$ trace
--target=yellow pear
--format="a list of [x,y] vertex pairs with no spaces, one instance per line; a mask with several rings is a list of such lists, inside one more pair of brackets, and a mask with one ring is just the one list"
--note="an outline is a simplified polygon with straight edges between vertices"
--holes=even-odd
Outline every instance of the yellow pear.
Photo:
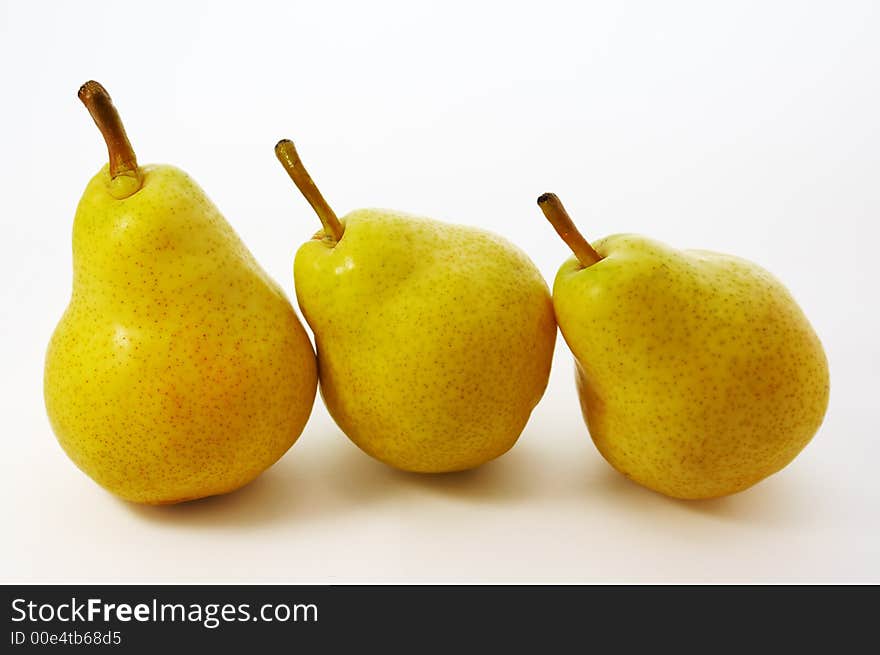
[[555,195],[545,193],[537,202],[575,255],[562,265],[554,282],[553,301],[559,327],[575,358],[577,384],[584,416],[596,447],[614,468],[638,483],[669,496],[690,499],[718,497],[743,490],[785,467],[809,442],[822,423],[829,397],[829,374],[825,351],[806,317],[785,287],[760,266],[736,257],[700,250],[678,250],[639,235],[613,235],[590,245],[578,231]]
[[528,257],[512,244],[488,232],[380,209],[357,210],[339,220],[324,200],[301,163],[291,142],[284,140],[275,147],[277,156],[323,222],[324,228],[298,250],[293,268],[298,303],[316,338],[321,393],[332,416],[348,437],[367,453],[391,466],[413,472],[447,472],[474,468],[502,454],[514,445],[547,385],[557,330],[547,284]]
[[231,491],[247,484],[284,454],[301,433],[313,405],[317,384],[316,361],[309,339],[283,292],[265,273],[218,210],[189,176],[172,166],[139,166],[108,94],[99,84],[90,81],[78,92],[107,141],[111,161],[90,180],[76,212],[73,231],[74,282],[70,303],[51,339],[45,363],[44,394],[49,417],[60,444],[77,465],[103,487],[126,500],[152,504],[168,504]]

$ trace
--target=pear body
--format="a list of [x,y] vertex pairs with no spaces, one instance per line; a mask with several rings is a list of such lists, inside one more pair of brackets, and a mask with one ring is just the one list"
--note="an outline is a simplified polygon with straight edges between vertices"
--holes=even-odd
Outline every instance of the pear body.
[[322,396],[333,418],[349,438],[368,454],[394,467],[415,472],[446,472],[473,468],[506,452],[516,441],[547,385],[556,331],[548,285],[525,254],[505,240],[487,232],[385,210],[356,210],[343,219],[346,232],[337,244],[316,237],[298,250],[293,268],[299,305],[315,336]]
[[735,257],[703,251],[681,251],[636,235],[615,235],[593,244],[604,259],[584,269],[573,257],[562,265],[555,280],[553,299],[560,328],[576,359],[576,375],[583,414],[598,450],[620,473],[660,493],[679,498],[711,498],[741,491],[783,468],[805,447],[822,423],[829,397],[829,369],[821,343],[799,306],[779,281],[757,265]]
[[77,209],[73,233],[74,282],[71,300],[50,342],[45,364],[44,391],[49,418],[60,444],[77,465],[103,487],[126,500],[152,504],[168,504],[231,491],[245,485],[274,462],[296,441],[311,411],[317,384],[316,363],[310,341],[285,295],[264,272],[217,209],[189,176],[171,166],[144,166],[142,189],[122,201],[109,194],[110,180],[106,165],[90,182]]

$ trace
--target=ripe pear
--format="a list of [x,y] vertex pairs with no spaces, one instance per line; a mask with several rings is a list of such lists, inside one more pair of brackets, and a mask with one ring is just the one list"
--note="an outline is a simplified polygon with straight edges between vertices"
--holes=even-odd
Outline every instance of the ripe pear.
[[296,294],[302,312],[315,335],[321,392],[330,413],[344,433],[366,453],[391,466],[411,472],[449,472],[474,468],[504,453],[514,445],[547,386],[557,329],[547,284],[529,258],[511,243],[488,232],[381,209],[361,209],[338,219],[311,180],[290,140],[277,144],[275,154],[323,222],[323,229],[297,250],[294,266]]
[[313,405],[317,383],[316,361],[309,339],[283,292],[267,275],[203,191],[185,172],[167,165],[139,166],[107,91],[90,81],[78,92],[107,141],[110,160],[90,181],[77,208],[73,230],[74,281],[70,303],[50,341],[45,365],[44,392],[49,418],[62,448],[81,469],[109,491],[131,502],[167,504],[233,491],[251,481],[284,454],[301,433]]
[[553,301],[559,327],[576,360],[576,380],[584,417],[596,447],[614,468],[638,483],[666,495],[684,499],[712,498],[742,491],[786,466],[809,442],[822,423],[829,397],[829,370],[823,347],[806,317],[787,289],[768,272],[747,260],[703,250],[678,250],[639,235],[618,234],[591,244],[579,233],[555,194],[543,194],[537,203],[575,254],[560,267],[554,283]]

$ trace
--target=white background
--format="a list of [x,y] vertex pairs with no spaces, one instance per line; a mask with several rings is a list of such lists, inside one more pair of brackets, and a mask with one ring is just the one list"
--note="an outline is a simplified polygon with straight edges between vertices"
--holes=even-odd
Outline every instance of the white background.
[[[0,10],[0,150],[0,269],[2,435],[0,577],[1,581],[518,582],[880,582],[878,239],[880,218],[880,4],[867,2],[351,3],[170,3],[4,2]],[[119,107],[141,162],[174,162],[198,179],[272,276],[293,296],[291,262],[297,247],[319,223],[277,164],[271,149],[279,137],[291,137],[338,213],[365,206],[385,206],[495,230],[528,250],[549,281],[568,252],[534,204],[541,191],[555,190],[590,237],[623,231],[642,232],[675,245],[732,252],[763,264],[787,283],[822,337],[831,363],[832,397],[827,419],[813,442],[788,469],[738,496],[707,502],[672,501],[623,480],[597,454],[579,414],[569,352],[560,338],[549,388],[514,450],[473,472],[429,478],[399,473],[366,457],[334,427],[319,398],[302,438],[276,466],[239,493],[174,507],[139,507],[115,500],[74,467],[53,438],[41,401],[44,348],[71,292],[71,220],[81,191],[107,155],[99,135],[75,94],[89,77],[105,83]]]

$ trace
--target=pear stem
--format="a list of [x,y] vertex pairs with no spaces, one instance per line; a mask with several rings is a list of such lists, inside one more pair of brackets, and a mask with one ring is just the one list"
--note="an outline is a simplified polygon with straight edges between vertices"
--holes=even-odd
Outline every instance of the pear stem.
[[338,242],[343,236],[344,228],[335,213],[326,201],[302,163],[292,141],[283,139],[275,145],[275,152],[276,156],[294,183],[312,207],[320,219],[324,229],[325,235]]
[[142,180],[135,153],[129,141],[122,121],[115,107],[109,94],[101,84],[95,81],[88,81],[79,88],[78,96],[85,106],[99,129],[107,145],[109,158],[109,170],[112,180],[122,176],[133,178],[138,182],[134,191],[140,188]]
[[565,243],[569,246],[576,257],[585,268],[597,263],[602,257],[579,231],[557,196],[552,193],[544,193],[538,198],[537,202],[545,216]]

